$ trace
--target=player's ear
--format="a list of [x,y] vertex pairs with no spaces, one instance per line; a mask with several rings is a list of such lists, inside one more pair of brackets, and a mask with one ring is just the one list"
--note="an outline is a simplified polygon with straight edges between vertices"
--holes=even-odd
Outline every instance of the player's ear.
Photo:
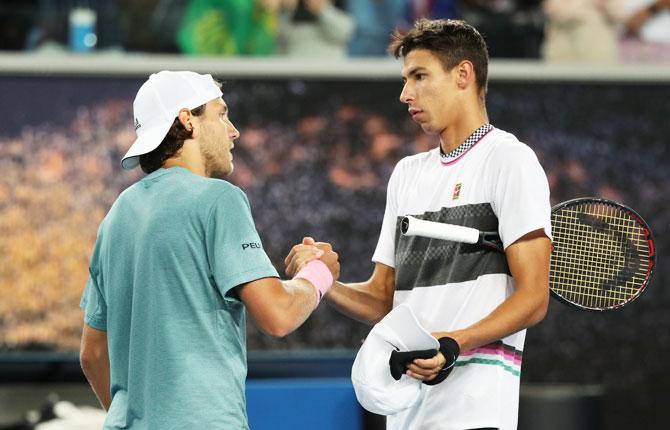
[[181,109],[179,112],[178,117],[177,117],[180,122],[184,128],[188,131],[193,131],[192,117],[191,112],[187,109]]
[[457,84],[460,89],[465,89],[469,84],[475,80],[475,75],[474,66],[471,62],[467,60],[463,60],[457,66]]

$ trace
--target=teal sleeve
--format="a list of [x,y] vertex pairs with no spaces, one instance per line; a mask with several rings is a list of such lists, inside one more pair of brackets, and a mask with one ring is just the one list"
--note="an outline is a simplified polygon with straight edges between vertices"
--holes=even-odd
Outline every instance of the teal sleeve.
[[273,277],[280,277],[263,249],[261,240],[256,230],[247,196],[239,188],[231,187],[219,196],[215,201],[207,222],[207,250],[209,262],[214,280],[220,292],[224,296],[234,287],[262,278]]
[[90,276],[88,280],[80,302],[80,306],[85,312],[84,320],[86,324],[96,329],[106,331],[107,327],[107,308],[106,303],[96,282],[94,277]]

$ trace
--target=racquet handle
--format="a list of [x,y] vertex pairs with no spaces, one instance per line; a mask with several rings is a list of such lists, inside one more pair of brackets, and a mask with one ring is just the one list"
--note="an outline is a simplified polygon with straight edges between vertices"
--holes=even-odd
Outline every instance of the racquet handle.
[[407,236],[419,236],[431,238],[471,244],[476,244],[480,242],[480,231],[476,229],[467,227],[448,224],[418,219],[411,216],[405,216],[401,222],[401,232]]

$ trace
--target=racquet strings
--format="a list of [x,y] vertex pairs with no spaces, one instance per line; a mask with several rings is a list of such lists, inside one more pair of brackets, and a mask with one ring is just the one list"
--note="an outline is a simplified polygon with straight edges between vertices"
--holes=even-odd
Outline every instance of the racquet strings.
[[618,307],[637,297],[645,285],[651,266],[650,260],[652,253],[646,228],[624,208],[600,202],[581,202],[560,208],[552,213],[552,228],[554,243],[554,249],[551,256],[550,277],[550,286],[553,292],[568,301],[582,307],[593,309],[604,309]]

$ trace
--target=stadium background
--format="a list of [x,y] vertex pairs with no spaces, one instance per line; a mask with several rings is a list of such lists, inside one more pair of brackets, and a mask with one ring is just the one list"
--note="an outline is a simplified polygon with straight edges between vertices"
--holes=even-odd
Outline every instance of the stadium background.
[[[598,196],[617,200],[639,210],[654,230],[659,261],[650,289],[627,309],[603,314],[578,312],[552,300],[546,320],[528,332],[521,383],[529,394],[537,387],[599,387],[603,429],[662,428],[670,416],[664,402],[670,393],[667,358],[670,348],[669,290],[665,287],[670,271],[664,263],[670,214],[670,154],[666,149],[670,128],[670,73],[664,68],[557,67],[493,62],[487,107],[492,124],[515,134],[535,150],[549,178],[553,203],[580,196]],[[158,59],[126,69],[88,61],[90,69],[76,67],[77,58],[44,68],[39,61],[19,60],[19,67],[0,67],[1,118],[0,145],[0,375],[5,381],[0,386],[8,394],[22,385],[16,363],[41,369],[40,377],[28,377],[31,383],[58,382],[59,369],[75,367],[82,315],[77,305],[87,277],[87,265],[97,226],[117,195],[140,176],[140,172],[123,172],[118,161],[133,138],[132,98],[146,75],[162,62]],[[395,163],[403,156],[435,147],[437,140],[427,136],[411,121],[397,98],[401,88],[398,62],[349,62],[341,67],[293,62],[173,61],[170,67],[211,72],[224,82],[224,96],[242,136],[235,149],[235,172],[229,180],[246,190],[265,249],[278,268],[292,245],[307,234],[332,243],[341,256],[343,281],[367,279],[384,209],[386,183]],[[280,340],[269,338],[249,324],[248,344],[254,358],[269,352],[274,360],[306,356],[351,358],[369,329],[323,306],[298,331]]]

